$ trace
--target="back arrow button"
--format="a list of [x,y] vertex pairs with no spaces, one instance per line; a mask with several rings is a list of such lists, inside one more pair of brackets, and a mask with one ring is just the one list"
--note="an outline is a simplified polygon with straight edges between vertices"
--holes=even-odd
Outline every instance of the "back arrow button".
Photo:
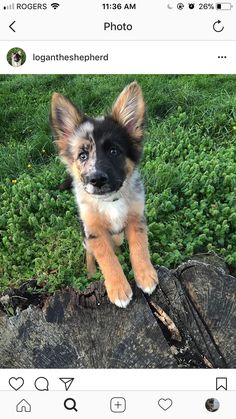
[[14,28],[13,29],[13,25],[14,25],[16,21],[13,21],[9,26],[10,29],[14,32],[16,32]]

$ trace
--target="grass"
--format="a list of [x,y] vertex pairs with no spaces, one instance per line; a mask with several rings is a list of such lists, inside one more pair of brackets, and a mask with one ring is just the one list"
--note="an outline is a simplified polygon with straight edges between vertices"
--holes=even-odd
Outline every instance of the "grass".
[[[74,199],[70,192],[59,192],[58,185],[65,179],[66,173],[56,154],[50,131],[48,114],[51,95],[55,90],[69,97],[86,113],[95,116],[106,112],[125,85],[136,79],[142,86],[147,104],[148,116],[144,155],[141,168],[146,190],[146,212],[149,228],[150,247],[153,263],[173,267],[196,252],[214,251],[223,257],[234,271],[236,267],[236,238],[235,177],[236,101],[235,92],[236,76],[135,76],[53,75],[37,76],[0,76],[0,201],[0,293],[10,286],[17,286],[29,279],[35,278],[50,292],[67,285],[82,289],[87,283],[84,255]],[[119,258],[127,276],[133,278],[126,245]]]
[[21,48],[15,47],[11,49],[10,49],[7,54],[7,60],[10,65],[12,65],[12,55],[13,53],[17,53],[21,55],[21,65],[23,65],[24,64],[26,60],[26,56],[25,52]]

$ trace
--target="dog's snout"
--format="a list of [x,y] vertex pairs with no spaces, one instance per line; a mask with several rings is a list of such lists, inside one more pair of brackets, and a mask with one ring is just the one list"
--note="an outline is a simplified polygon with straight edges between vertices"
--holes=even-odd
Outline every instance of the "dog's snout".
[[98,171],[91,173],[88,177],[88,179],[89,183],[96,187],[100,187],[104,186],[107,182],[108,181],[108,177],[105,172],[99,171]]

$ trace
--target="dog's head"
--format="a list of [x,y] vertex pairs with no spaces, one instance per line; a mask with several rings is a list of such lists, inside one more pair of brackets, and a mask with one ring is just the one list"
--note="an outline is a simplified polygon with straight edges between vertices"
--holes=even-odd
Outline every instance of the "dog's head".
[[110,115],[96,119],[90,118],[84,115],[66,98],[55,92],[52,97],[51,120],[53,132],[59,151],[61,158],[67,166],[74,179],[82,184],[87,193],[97,195],[106,195],[119,190],[122,186],[126,178],[131,175],[142,154],[142,148],[143,126],[145,109],[143,97],[141,89],[137,83],[133,82],[124,89],[114,104]]
[[19,53],[12,53],[12,58],[14,62],[19,62],[21,59],[21,54]]

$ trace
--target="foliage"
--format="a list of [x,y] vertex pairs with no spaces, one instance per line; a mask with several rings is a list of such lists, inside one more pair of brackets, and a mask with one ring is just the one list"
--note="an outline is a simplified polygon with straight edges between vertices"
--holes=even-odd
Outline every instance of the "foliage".
[[[79,288],[87,285],[84,254],[74,198],[70,192],[59,192],[58,185],[66,178],[65,169],[56,156],[48,122],[48,111],[51,94],[55,90],[67,95],[87,113],[94,116],[104,113],[125,85],[135,78],[141,83],[147,103],[148,117],[144,154],[141,169],[146,191],[146,213],[148,222],[150,246],[153,263],[173,267],[194,253],[211,250],[221,254],[232,268],[236,269],[236,240],[235,175],[236,171],[235,156],[235,144],[236,124],[235,111],[236,99],[234,91],[236,76],[54,76],[0,76],[0,122],[1,126],[0,153],[0,195],[1,199],[0,216],[0,292],[10,285],[15,286],[34,277],[50,292],[67,284]],[[130,265],[127,244],[118,256],[129,279],[133,276]]]
[[24,64],[26,60],[26,56],[25,51],[20,48],[16,47],[12,48],[8,51],[7,56],[7,60],[10,65],[11,65],[12,61],[12,54],[13,54],[17,53],[21,55],[21,65],[23,65]]

